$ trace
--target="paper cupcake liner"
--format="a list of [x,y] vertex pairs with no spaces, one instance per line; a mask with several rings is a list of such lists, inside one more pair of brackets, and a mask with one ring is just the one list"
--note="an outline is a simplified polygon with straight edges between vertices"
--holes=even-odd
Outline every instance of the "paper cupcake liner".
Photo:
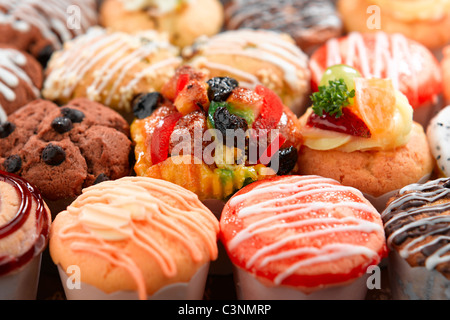
[[[380,196],[376,197],[366,193],[363,193],[364,197],[376,208],[379,213],[381,213],[385,210],[387,202],[388,202],[391,197],[395,196],[400,189],[396,189],[386,193]],[[430,178],[432,173],[429,173],[424,176],[418,181],[415,183],[423,183],[427,182]]]
[[[160,289],[152,295],[147,297],[147,300],[199,300],[203,299],[209,267],[209,263],[205,263],[194,275],[188,283],[174,283]],[[82,282],[80,284],[80,288],[69,288],[67,284],[72,281],[59,264],[58,269],[59,273],[67,300],[139,300],[138,293],[135,291],[119,291],[108,294],[93,286]]]
[[366,296],[368,288],[366,282],[369,275],[365,275],[346,285],[330,287],[318,290],[308,294],[293,288],[277,286],[273,287],[268,287],[261,283],[255,276],[241,268],[235,266],[234,269],[236,293],[239,300],[364,300]]
[[392,296],[392,299],[397,300],[450,300],[450,280],[446,279],[441,273],[435,270],[429,270],[424,267],[412,267],[395,251],[391,251],[389,255],[389,277]]
[[0,300],[35,300],[37,296],[40,272],[42,254],[39,254],[23,267],[16,271],[0,277]]

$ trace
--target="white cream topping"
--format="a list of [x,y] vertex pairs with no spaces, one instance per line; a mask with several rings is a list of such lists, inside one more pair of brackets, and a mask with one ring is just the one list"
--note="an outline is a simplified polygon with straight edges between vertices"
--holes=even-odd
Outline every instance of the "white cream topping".
[[430,146],[431,151],[436,160],[439,169],[445,177],[450,177],[450,106],[447,106],[438,113],[430,122],[427,128],[427,136]]
[[125,9],[131,11],[135,11],[149,8],[157,10],[157,13],[162,14],[167,13],[173,11],[177,9],[182,5],[191,3],[196,0],[120,0],[123,4]]

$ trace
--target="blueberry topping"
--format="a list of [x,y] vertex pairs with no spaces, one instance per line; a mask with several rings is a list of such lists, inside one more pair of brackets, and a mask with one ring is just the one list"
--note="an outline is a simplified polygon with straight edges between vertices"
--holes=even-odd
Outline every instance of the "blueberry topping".
[[227,77],[216,77],[207,81],[208,86],[208,97],[210,101],[214,101],[218,102],[222,101],[226,101],[229,96],[235,88],[239,85],[237,80]]
[[163,97],[159,92],[153,92],[139,95],[134,99],[133,108],[133,112],[136,118],[143,119],[151,115],[161,102]]
[[65,107],[61,109],[61,114],[65,117],[70,119],[72,123],[78,123],[82,122],[85,117],[85,114],[81,111],[79,110],[66,107]]
[[99,175],[98,175],[93,184],[95,185],[96,184],[106,181],[110,180],[109,178],[106,174],[102,173]]
[[46,146],[42,152],[42,158],[45,163],[49,165],[55,166],[59,165],[63,162],[65,161],[66,155],[65,151],[60,146],[54,145],[50,143]]
[[277,175],[285,175],[292,171],[295,166],[297,162],[298,156],[298,152],[296,148],[292,146],[290,147],[281,149],[273,156],[276,157],[277,155],[279,162],[279,168],[277,172]]
[[37,58],[37,59],[41,65],[45,68],[47,65],[54,51],[54,49],[52,45],[47,45],[38,53]]
[[0,137],[1,139],[6,138],[14,131],[16,127],[13,123],[6,121],[7,122],[0,123]]
[[221,132],[225,142],[225,138],[227,134],[227,130],[232,130],[234,131],[242,128],[243,132],[247,131],[248,127],[246,120],[236,115],[230,113],[227,108],[223,107],[219,107],[214,114],[214,120],[215,128]]
[[5,160],[4,165],[6,171],[10,173],[14,173],[20,170],[22,165],[22,161],[19,155],[11,155]]
[[65,117],[57,117],[52,121],[51,125],[54,130],[59,133],[62,134],[69,131],[73,128],[73,124],[71,120],[69,118]]

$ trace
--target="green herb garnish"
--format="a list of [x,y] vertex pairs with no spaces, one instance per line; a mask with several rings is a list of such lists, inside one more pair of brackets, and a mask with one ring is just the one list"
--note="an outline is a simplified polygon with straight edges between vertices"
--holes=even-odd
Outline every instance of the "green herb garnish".
[[321,116],[325,113],[331,116],[338,118],[342,116],[342,109],[350,104],[349,99],[355,97],[355,90],[348,91],[348,87],[342,78],[338,80],[330,80],[328,86],[319,86],[319,91],[312,94],[311,98],[313,103],[312,109],[316,115]]

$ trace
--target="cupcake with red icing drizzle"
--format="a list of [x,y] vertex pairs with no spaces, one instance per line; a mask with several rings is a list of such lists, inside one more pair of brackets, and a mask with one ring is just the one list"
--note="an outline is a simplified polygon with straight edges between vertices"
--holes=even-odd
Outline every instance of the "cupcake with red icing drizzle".
[[367,201],[359,190],[349,187],[343,186],[335,180],[318,176],[283,176],[254,183],[237,192],[226,204],[220,222],[220,238],[227,250],[229,256],[235,267],[239,299],[364,299],[366,294],[366,278],[368,267],[378,264],[386,252],[384,233],[380,215],[372,205]]
[[0,300],[36,300],[42,253],[47,246],[51,220],[51,215],[38,189],[22,178],[12,174],[0,171],[0,289]]
[[450,246],[449,242],[450,218],[450,178],[441,178],[421,184],[411,184],[401,189],[390,201],[387,207],[382,213],[382,217],[389,250],[389,277],[393,299],[412,300],[450,300]]
[[352,32],[345,36],[331,39],[314,52],[310,59],[310,65],[313,91],[316,91],[326,69],[334,65],[343,64],[354,67],[364,78],[387,78],[391,79],[394,87],[405,95],[414,110],[414,120],[426,127],[430,119],[441,106],[440,97],[442,93],[442,76],[439,63],[430,50],[421,44],[400,34],[388,34],[380,31],[375,33],[364,33]]
[[336,65],[327,69],[321,80],[318,92],[313,93],[312,98],[313,104],[300,119],[301,131],[303,138],[303,144],[298,157],[298,173],[319,175],[335,179],[343,184],[357,188],[381,211],[385,208],[386,201],[405,185],[428,180],[434,168],[434,162],[423,127],[413,120],[413,110],[406,96],[396,89],[391,79],[362,78],[357,70],[345,65]]
[[[82,195],[55,218],[50,235],[50,253],[54,262],[58,267],[68,300],[147,299],[202,299],[208,273],[209,261],[217,259],[217,235],[219,231],[219,222],[211,212],[200,202],[195,194],[170,182],[143,177],[127,177],[112,181],[106,181],[85,189]],[[73,272],[72,266],[78,266],[82,289],[70,288],[67,279]]]

